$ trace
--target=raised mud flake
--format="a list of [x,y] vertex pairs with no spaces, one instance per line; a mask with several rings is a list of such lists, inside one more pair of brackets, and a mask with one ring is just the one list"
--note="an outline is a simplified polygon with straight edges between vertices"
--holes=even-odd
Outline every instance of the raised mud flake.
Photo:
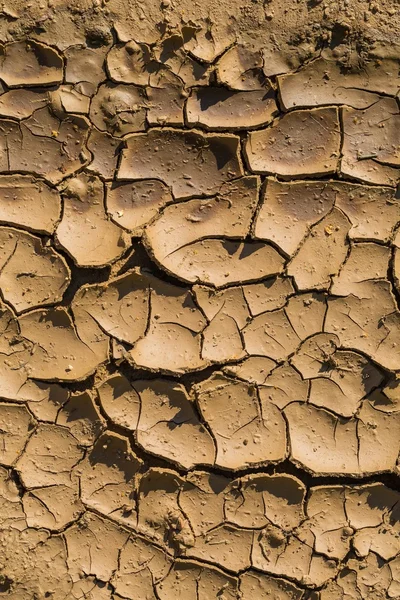
[[132,385],[140,397],[141,408],[136,437],[137,441],[146,451],[178,464],[186,469],[191,468],[198,464],[213,465],[215,460],[215,451],[213,439],[198,417],[193,402],[182,385],[165,380],[160,379],[145,381],[134,381]]
[[100,131],[106,131],[116,137],[121,137],[127,134],[145,130],[146,112],[144,95],[140,88],[134,86],[118,85],[106,83],[99,87],[96,94],[91,101],[90,116],[92,122]]
[[219,60],[217,64],[217,72],[218,80],[229,88],[236,90],[248,91],[257,90],[264,90],[266,80],[262,70],[263,64],[263,58],[259,51],[253,50],[244,45],[236,45],[225,53]]
[[10,303],[16,312],[19,313],[25,310],[60,302],[70,282],[70,271],[63,257],[51,247],[47,247],[40,238],[18,230],[0,226],[0,287],[4,300]]
[[35,423],[26,407],[1,402],[0,407],[0,463],[4,465],[11,466],[20,456],[23,451],[33,429],[35,425]]
[[114,423],[131,431],[136,431],[140,410],[140,398],[138,393],[132,386],[126,377],[118,373],[103,381],[97,390],[101,405],[108,418]]
[[0,78],[5,82],[8,87],[51,85],[61,83],[63,78],[63,60],[59,53],[51,47],[37,41],[31,40],[30,41],[12,42],[3,46],[2,45],[0,59]]
[[74,84],[75,89],[86,95],[94,95],[100,83],[107,77],[104,68],[104,63],[108,48],[103,47],[95,48],[86,47],[80,44],[67,47],[64,53],[66,61],[65,72],[65,82],[68,84]]
[[122,597],[127,598],[133,597],[144,598],[151,600],[156,600],[154,588],[158,584],[167,576],[171,568],[172,560],[165,552],[145,539],[134,534],[132,534],[126,543],[122,548],[119,557],[119,563],[117,572],[113,575],[112,582],[116,592]]
[[[255,387],[248,384],[230,379],[222,374],[216,374],[196,387],[196,398],[202,415],[213,435],[217,448],[216,465],[225,468],[234,470],[254,465],[282,461],[286,455],[286,429],[284,420],[278,409],[273,404],[265,405],[261,408]],[[230,419],[225,418],[229,411]]]
[[299,463],[311,471],[328,474],[343,473],[354,475],[360,475],[394,470],[399,450],[399,443],[398,439],[400,423],[397,416],[388,415],[376,409],[370,402],[364,401],[361,409],[356,418],[345,419],[323,409],[300,403],[294,403],[285,408],[285,414],[289,424],[289,432],[291,444],[291,457],[295,463]]
[[0,96],[0,113],[1,117],[11,117],[19,120],[28,118],[35,111],[46,106],[48,102],[48,93],[41,90],[18,88],[20,89],[10,90]]
[[389,369],[398,369],[400,364],[400,351],[397,340],[400,327],[400,318],[396,310],[396,306],[389,283],[384,281],[371,281],[363,283],[363,295],[362,299],[353,295],[328,299],[328,309],[324,328],[325,332],[335,333],[339,338],[342,347],[360,351],[370,357],[379,364]]
[[331,182],[280,182],[268,177],[262,192],[262,203],[255,222],[254,231],[254,238],[268,240],[278,245],[285,254],[292,256],[309,231],[310,227],[318,222],[332,210],[336,197],[335,189]]
[[244,381],[255,384],[262,385],[276,365],[275,361],[266,357],[256,356],[251,356],[246,358],[236,365],[227,365],[222,371],[228,376],[232,376]]
[[298,252],[288,265],[287,273],[294,278],[298,290],[319,289],[328,289],[331,283],[331,277],[337,274],[347,255],[347,249],[346,242],[350,224],[346,216],[339,210],[335,208],[313,227]]
[[213,130],[230,129],[246,129],[269,124],[278,113],[276,102],[272,91],[267,89],[245,92],[236,92],[220,87],[204,87],[193,91],[186,104],[186,117],[189,125],[203,127]]
[[310,391],[308,401],[312,404],[328,409],[344,417],[350,417],[356,413],[363,399],[382,382],[383,377],[379,370],[365,357],[354,352],[338,349],[339,340],[336,335],[318,334],[307,339],[302,345],[291,361],[294,366],[301,374],[304,379],[310,380]]
[[92,373],[100,363],[105,362],[108,358],[108,351],[109,341],[93,321],[88,322],[83,320],[73,321],[68,312],[63,308],[53,309],[33,311],[19,318],[22,337],[29,341],[35,351],[31,351],[27,361],[30,377],[46,380],[75,380],[84,378]]
[[60,197],[57,191],[50,187],[43,181],[36,179],[30,175],[0,175],[0,221],[6,223],[42,233],[52,234],[54,230],[61,213],[61,202]]
[[[400,120],[399,108],[395,99],[385,98],[364,110],[359,110],[343,107],[343,116],[344,139],[342,151],[343,156],[340,167],[340,172],[344,175],[364,182],[396,187],[400,173],[400,153],[398,135]],[[368,135],[364,134],[367,128]]]
[[118,568],[118,558],[120,551],[128,540],[129,533],[109,520],[100,517],[90,512],[86,512],[80,520],[71,527],[67,529],[63,535],[67,549],[67,561],[69,574],[73,582],[78,581],[84,577],[92,575],[104,582],[109,581]]
[[[174,564],[165,579],[156,585],[157,595],[160,600],[217,600],[221,598],[225,600],[236,600],[238,597],[237,580],[233,577],[226,574],[214,567],[187,560],[184,561],[178,560]],[[154,597],[149,596],[150,600]]]
[[50,99],[50,104],[56,114],[63,115],[67,113],[83,114],[88,115],[89,113],[90,101],[90,97],[86,94],[79,92],[80,86],[64,85],[49,93]]
[[254,243],[245,241],[257,203],[258,179],[254,177],[243,177],[234,182],[224,183],[214,197],[202,200],[195,199],[167,206],[159,217],[145,229],[145,242],[156,261],[164,268],[182,279],[192,282],[207,283],[219,287],[225,284],[237,282],[241,280],[258,279],[279,272],[283,265],[283,259],[273,247],[263,243]]
[[[390,248],[378,244],[370,243],[355,243],[350,246],[350,253],[339,274],[333,278],[333,284],[330,290],[331,294],[341,296],[346,296],[352,294],[357,297],[363,297],[364,283],[373,280],[383,280],[387,277],[389,258],[390,260]],[[367,295],[370,292],[367,286]]]
[[92,267],[102,266],[119,258],[128,247],[129,243],[128,237],[119,227],[109,220],[105,212],[104,201],[104,185],[100,179],[91,175],[81,174],[76,177],[68,180],[63,192],[64,207],[62,219],[56,231],[56,241],[63,247],[79,266]]
[[115,45],[108,53],[106,62],[108,74],[112,80],[119,83],[132,84],[140,86],[148,85],[151,73],[155,72],[159,66],[156,61],[152,58],[149,46],[143,43],[137,43],[132,39],[125,44],[121,45]]
[[16,468],[25,487],[29,489],[45,486],[60,485],[70,486],[73,478],[72,470],[83,457],[84,452],[75,437],[64,427],[48,424],[39,424],[26,445],[23,453],[16,463]]
[[175,198],[179,198],[202,194],[211,194],[217,192],[220,186],[225,182],[243,175],[239,154],[240,142],[238,137],[230,135],[206,134],[195,131],[185,131],[166,128],[162,130],[155,128],[146,133],[133,135],[126,140],[127,148],[122,151],[122,159],[117,174],[117,179],[159,179],[170,187]]
[[167,125],[174,126],[184,126],[184,107],[187,93],[179,76],[166,69],[160,69],[149,77],[149,84],[145,89],[147,101],[146,105],[147,109],[147,121],[149,125],[163,126]]
[[306,491],[305,486],[295,477],[288,475],[275,475],[253,474],[233,481],[225,494],[224,510],[227,521],[241,527],[253,529],[259,529],[271,523],[285,531],[289,531],[299,526],[305,517],[303,507]]
[[25,515],[22,507],[20,494],[16,483],[12,480],[10,471],[4,467],[0,467],[0,522],[0,529],[4,536],[4,531],[8,529],[24,530],[27,524]]
[[118,521],[136,527],[136,506],[134,497],[136,488],[136,481],[141,462],[131,450],[127,439],[114,433],[105,432],[98,438],[85,459],[76,470],[80,477],[81,500],[88,507]]
[[191,88],[195,86],[208,85],[210,72],[209,65],[200,62],[185,51],[184,44],[184,39],[182,35],[178,33],[173,33],[159,42],[154,49],[154,54],[159,62],[158,68],[163,65],[170,70],[181,79],[186,88]]
[[2,135],[2,140],[1,144],[4,150],[8,166],[0,168],[3,172],[8,170],[32,173],[42,176],[50,183],[57,184],[65,178],[81,168],[88,162],[89,156],[85,147],[85,143],[90,124],[85,117],[77,115],[68,115],[61,119],[54,116],[47,107],[34,112],[32,117],[10,128],[10,121],[3,120],[0,127]]
[[104,179],[109,180],[113,179],[115,171],[117,167],[119,153],[122,147],[122,142],[120,138],[114,137],[106,132],[100,131],[94,128],[90,132],[87,142],[87,147],[92,155],[92,159],[86,168],[88,172],[101,175]]
[[332,174],[336,172],[340,153],[340,132],[337,108],[321,108],[313,110],[293,111],[283,116],[266,129],[254,132],[250,132],[245,147],[246,157],[252,171],[260,173],[270,173],[289,178],[296,177],[306,177]]
[[380,93],[391,95],[395,95],[399,86],[396,62],[391,60],[366,62],[359,70],[345,71],[335,59],[330,50],[324,50],[320,59],[311,62],[294,73],[288,74],[278,77],[278,83],[281,100],[286,110],[296,107],[308,107],[329,104],[347,105],[356,109],[364,109],[369,107],[380,99]]
[[155,179],[144,180],[128,183],[112,184],[107,187],[106,198],[107,211],[115,223],[129,231],[135,231],[144,226],[156,216],[164,206],[172,202],[173,198],[167,186],[160,181]]

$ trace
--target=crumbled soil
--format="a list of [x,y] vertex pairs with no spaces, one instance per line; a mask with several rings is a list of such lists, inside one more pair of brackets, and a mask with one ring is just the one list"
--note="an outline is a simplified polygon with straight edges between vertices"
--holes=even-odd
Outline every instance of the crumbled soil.
[[386,0],[317,0],[204,2],[165,0],[46,0],[34,2],[4,0],[0,10],[0,597],[18,600],[380,600],[400,599],[400,159],[399,130],[400,4]]

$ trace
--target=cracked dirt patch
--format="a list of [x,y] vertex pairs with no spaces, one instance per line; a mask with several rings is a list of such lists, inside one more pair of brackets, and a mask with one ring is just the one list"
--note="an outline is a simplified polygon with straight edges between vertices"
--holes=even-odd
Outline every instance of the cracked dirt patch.
[[0,7],[0,597],[21,600],[392,600],[400,599],[400,317],[399,90],[398,7],[389,2],[261,2],[177,3],[173,1],[61,0],[25,4],[18,0]]

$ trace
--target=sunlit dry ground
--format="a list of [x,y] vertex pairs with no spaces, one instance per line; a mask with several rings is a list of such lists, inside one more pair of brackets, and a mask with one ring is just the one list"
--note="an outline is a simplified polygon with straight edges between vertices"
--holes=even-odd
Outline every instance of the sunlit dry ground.
[[398,5],[387,2],[263,2],[206,4],[101,1],[1,4],[0,107],[0,598],[19,600],[379,600],[400,598],[400,378],[400,202],[396,191],[400,170]]

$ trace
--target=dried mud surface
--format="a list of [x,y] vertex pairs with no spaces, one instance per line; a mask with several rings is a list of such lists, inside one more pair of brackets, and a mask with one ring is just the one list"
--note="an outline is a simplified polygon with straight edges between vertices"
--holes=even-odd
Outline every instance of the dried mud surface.
[[386,1],[204,2],[89,0],[17,2],[0,5],[0,598],[20,600],[400,600],[400,222],[399,4]]

